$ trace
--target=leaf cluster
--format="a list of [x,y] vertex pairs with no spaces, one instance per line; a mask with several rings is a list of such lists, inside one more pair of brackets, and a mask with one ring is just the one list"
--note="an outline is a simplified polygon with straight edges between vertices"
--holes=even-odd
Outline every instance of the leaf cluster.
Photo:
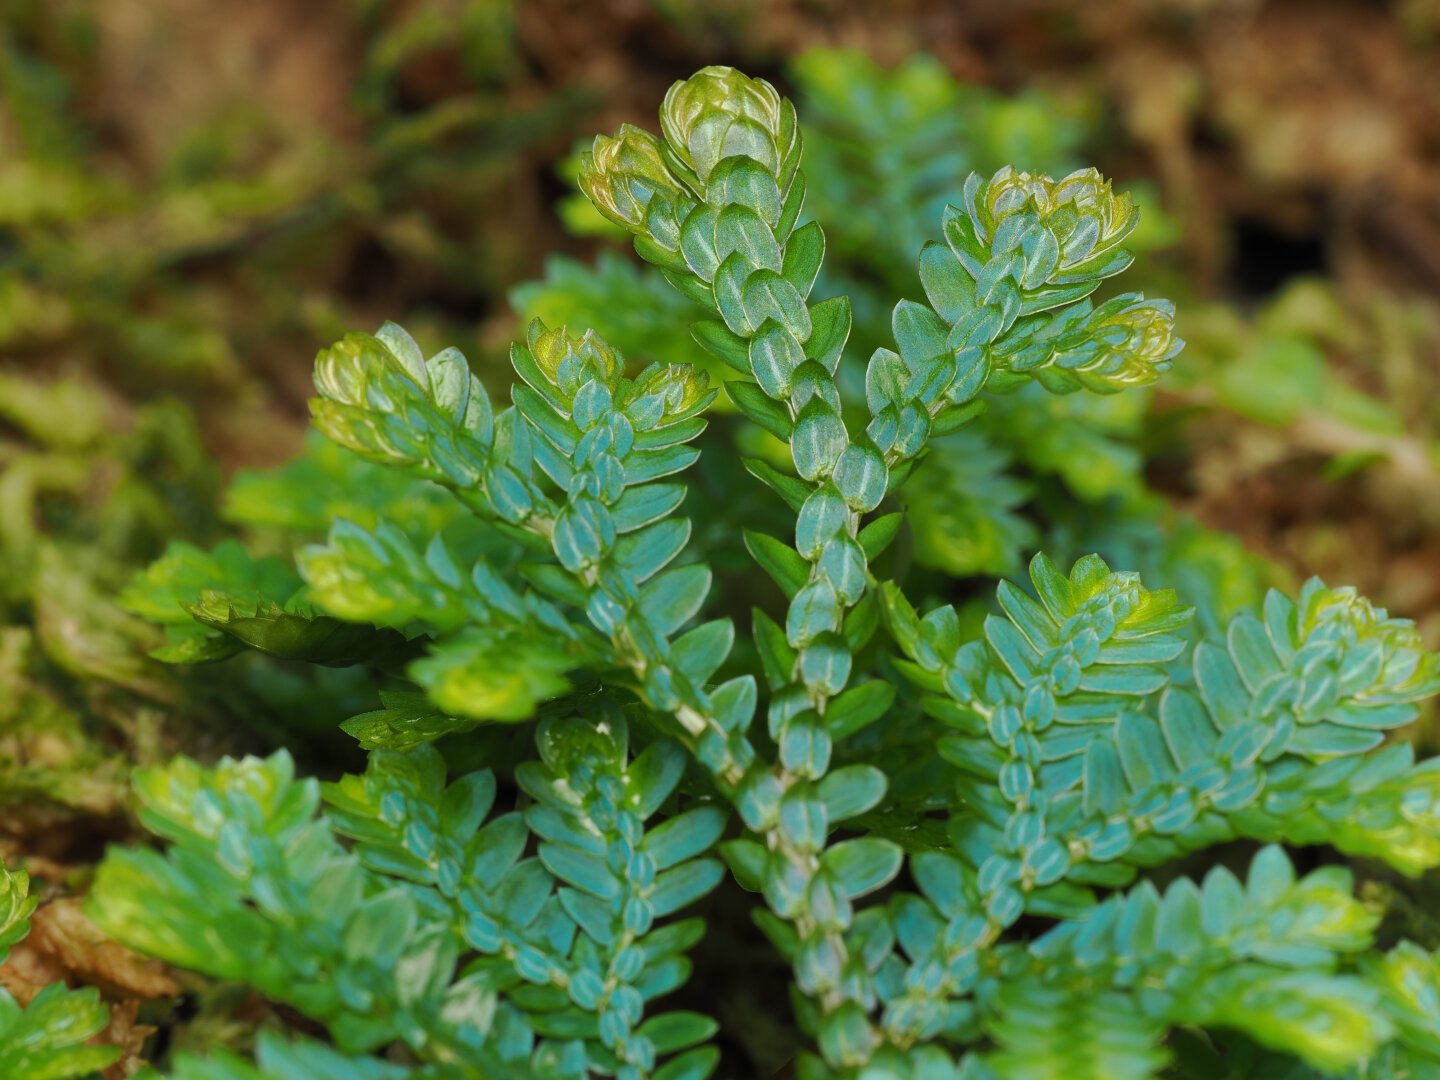
[[[796,1072],[810,1078],[1147,1077],[1265,1053],[1320,1072],[1402,1078],[1439,1061],[1436,957],[1416,943],[1377,948],[1377,920],[1338,866],[1300,875],[1285,849],[1319,844],[1414,876],[1440,864],[1440,770],[1389,737],[1440,690],[1440,663],[1411,624],[1318,579],[1247,605],[1253,570],[1230,548],[1200,545],[1219,564],[1200,621],[1179,595],[1086,554],[1064,571],[1043,554],[1030,562],[1030,586],[1001,582],[992,611],[910,599],[938,590],[935,577],[905,578],[905,545],[955,575],[970,571],[935,534],[963,530],[996,573],[1032,543],[999,444],[976,424],[991,401],[1107,401],[1162,377],[1181,348],[1169,302],[1100,291],[1132,263],[1137,206],[1093,170],[974,172],[953,189],[917,259],[923,295],[890,308],[889,343],[846,365],[856,311],[846,295],[822,296],[826,233],[804,214],[809,187],[797,110],[769,84],[717,66],[674,85],[662,104],[659,135],[627,124],[582,157],[579,186],[675,294],[706,364],[632,363],[595,329],[531,322],[509,355],[516,379],[500,400],[453,347],[431,355],[397,325],[345,336],[316,357],[314,425],[346,454],[244,482],[231,502],[300,537],[293,567],[231,547],[174,550],[135,584],[127,601],[172,626],[173,659],[210,660],[243,644],[318,663],[367,662],[384,680],[384,696],[345,726],[369,750],[366,770],[325,785],[300,777],[290,754],[146,768],[136,779],[142,819],[167,848],[112,850],[89,899],[94,918],[121,942],[212,978],[251,986],[323,1027],[331,1042],[264,1037],[250,1061],[178,1057],[174,1076],[614,1077],[701,1080],[717,1068],[716,1021],[661,1001],[686,982],[705,923],[679,915],[730,876],[757,897],[754,920],[791,972],[789,991],[806,1045]],[[717,371],[741,432],[764,451],[742,461],[769,508],[686,506],[687,480],[704,481],[701,446],[734,462],[734,441],[708,437]],[[389,477],[368,493],[313,506],[329,475]],[[1032,457],[1080,488],[1085,474],[1062,436]],[[1241,876],[1204,858],[1237,838],[1264,845]],[[748,551],[759,586],[717,572],[716,543]],[[610,263],[602,273],[642,299],[656,283]],[[939,460],[953,481],[907,494]],[[1126,536],[1134,550],[1156,545],[1154,520]],[[676,328],[654,325],[646,348],[667,348]],[[923,71],[897,93],[939,92]],[[930,503],[911,533],[899,506]],[[756,608],[740,623],[730,586]]]

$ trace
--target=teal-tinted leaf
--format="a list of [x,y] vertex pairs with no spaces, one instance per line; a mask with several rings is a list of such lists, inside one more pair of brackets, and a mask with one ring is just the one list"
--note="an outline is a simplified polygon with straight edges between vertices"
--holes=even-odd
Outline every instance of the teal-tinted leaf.
[[790,439],[792,429],[789,414],[785,407],[768,397],[756,384],[738,380],[725,382],[726,392],[742,414],[776,437],[786,441]]
[[1114,729],[1115,743],[1126,778],[1134,790],[1144,792],[1171,778],[1175,771],[1159,726],[1153,718],[1131,711],[1125,711],[1117,718]]
[[667,740],[650,744],[632,763],[627,771],[634,810],[642,820],[649,818],[672,793],[684,772],[686,757],[679,747]]
[[1227,639],[1231,656],[1242,678],[1251,693],[1257,693],[1269,679],[1280,672],[1281,668],[1262,625],[1255,617],[1246,613],[1242,613],[1230,622]]
[[[784,254],[782,275],[799,293],[801,297],[808,297],[824,258],[826,240],[818,222],[811,221],[792,232],[787,241]],[[812,308],[812,337],[814,312]]]
[[543,843],[538,848],[539,858],[544,867],[558,878],[593,896],[603,900],[610,900],[619,894],[621,886],[602,858],[566,845]]
[[457,779],[447,787],[440,801],[440,830],[461,844],[468,843],[483,822],[494,802],[496,786],[493,774],[488,771],[471,772]]
[[670,563],[683,549],[690,537],[690,522],[685,519],[670,519],[655,523],[621,537],[614,548],[614,558],[637,583],[643,583]]
[[758,459],[746,458],[742,462],[750,473],[780,495],[793,511],[798,512],[813,490],[813,486],[796,477],[781,472],[768,463]]
[[[1100,647],[1096,662],[1103,665],[1148,665],[1168,663],[1184,652],[1185,643],[1182,639],[1164,634],[1156,634],[1147,638],[1108,641]],[[1143,685],[1138,682],[1130,685]]]
[[1296,728],[1286,744],[1286,749],[1293,753],[1307,756],[1324,757],[1362,753],[1379,745],[1384,741],[1384,733],[1323,722]]
[[728,681],[715,688],[711,693],[711,700],[715,718],[725,731],[744,731],[752,720],[757,702],[757,688],[753,675],[744,675]]
[[529,838],[524,816],[515,812],[497,817],[479,832],[473,848],[478,854],[471,866],[472,877],[486,888],[494,888],[516,865]]
[[717,841],[724,830],[727,816],[720,808],[712,806],[702,806],[673,817],[648,832],[641,848],[654,858],[657,869],[663,870],[701,854]]
[[895,688],[883,680],[871,680],[844,691],[833,700],[826,712],[826,719],[832,738],[838,741],[860,730],[882,717],[894,702]]
[[834,483],[847,504],[855,511],[861,513],[869,512],[879,505],[886,492],[889,475],[883,455],[866,440],[846,447],[834,471]]
[[865,837],[841,842],[830,847],[821,858],[823,869],[854,899],[887,885],[900,870],[903,859],[902,849],[892,841],[871,837]]
[[659,874],[649,897],[653,909],[657,917],[663,917],[681,909],[703,896],[716,886],[725,874],[720,862],[714,859],[703,858],[693,860]]
[[1247,896],[1253,905],[1273,905],[1295,884],[1294,869],[1283,849],[1275,845],[1270,845],[1261,849],[1252,861],[1246,883]]
[[720,846],[720,852],[740,887],[752,892],[760,892],[763,887],[768,861],[768,854],[762,845],[752,840],[738,839],[724,842]]
[[968,904],[967,896],[972,892],[973,874],[969,873],[960,859],[950,853],[934,852],[920,852],[911,857],[911,868],[917,887],[941,914],[951,919],[973,913]]
[[703,686],[710,681],[716,671],[725,661],[733,647],[735,634],[733,622],[729,619],[717,619],[692,629],[676,639],[671,646],[671,661],[694,685]]
[[803,649],[814,644],[824,635],[834,633],[840,628],[842,617],[841,601],[832,584],[825,578],[819,578],[806,584],[792,601],[787,613],[786,639],[795,649]]
[[1224,867],[1216,866],[1204,878],[1201,901],[1201,915],[1204,934],[1212,938],[1222,938],[1230,934],[1239,924],[1245,913],[1246,899],[1244,888],[1234,874]]
[[611,506],[611,518],[618,533],[625,534],[653,523],[669,515],[683,502],[687,492],[683,485],[651,483],[628,487],[617,502]]
[[564,455],[574,454],[580,438],[580,431],[567,415],[562,414],[543,396],[527,385],[521,383],[512,386],[512,394],[517,408],[529,423]]
[[1056,883],[1036,888],[1027,895],[1025,902],[1025,910],[1027,914],[1060,919],[1074,918],[1092,909],[1095,903],[1094,893],[1090,889],[1069,881],[1061,881]]
[[1063,623],[1075,610],[1074,593],[1069,580],[1043,553],[1037,553],[1030,565],[1030,575],[1040,598],[1050,615],[1058,623]]
[[1162,731],[1173,758],[1182,768],[1212,760],[1218,734],[1198,701],[1188,691],[1170,687],[1162,697],[1160,709]]
[[871,521],[858,532],[857,539],[869,560],[873,560],[879,557],[886,549],[898,533],[904,521],[904,515],[897,512],[884,515]]
[[734,333],[722,322],[711,320],[698,320],[691,325],[691,332],[697,342],[708,351],[739,372],[750,374],[747,340]]
[[1196,682],[1212,718],[1222,730],[1233,727],[1246,721],[1248,717],[1250,698],[1231,659],[1222,647],[1206,642],[1197,646],[1194,656],[1194,667]]
[[387,321],[375,333],[376,340],[383,344],[420,388],[428,390],[431,385],[424,356],[417,343],[403,328],[393,322]]
[[786,639],[783,629],[765,613],[757,608],[752,611],[755,644],[760,656],[768,684],[774,689],[788,682],[798,657]]
[[349,955],[382,961],[391,961],[406,945],[415,926],[416,914],[414,898],[409,892],[397,888],[375,895],[364,900],[347,921],[344,932],[344,945]]
[[353,716],[341,725],[342,730],[358,740],[362,748],[398,750],[436,740],[450,734],[474,730],[477,721],[452,717],[438,711],[424,694],[403,693],[383,696],[384,708]]
[[737,253],[751,268],[780,272],[782,264],[782,251],[771,229],[754,209],[744,205],[732,203],[719,211],[715,229],[716,256],[723,262],[733,253]]
[[1020,589],[1007,581],[1002,581],[997,588],[997,598],[1003,611],[1022,633],[1031,646],[1038,652],[1051,648],[1059,643],[1058,627],[1043,607]]
[[793,548],[772,537],[747,529],[742,532],[746,548],[761,567],[782,590],[791,600],[809,580],[811,567]]
[[801,344],[793,337],[776,324],[768,323],[751,339],[749,347],[749,365],[761,390],[769,399],[784,400],[791,396],[797,370],[806,360]]
[[974,281],[946,245],[933,241],[925,244],[920,253],[919,260],[920,277],[927,297],[934,308],[947,323],[954,324],[973,309]]
[[715,1047],[701,1047],[686,1052],[666,1063],[654,1072],[652,1080],[706,1080],[713,1073],[719,1062],[721,1052]]
[[887,788],[886,774],[873,766],[857,764],[831,771],[820,783],[819,794],[830,822],[835,823],[860,815],[874,808],[884,796]]
[[832,373],[836,371],[851,330],[852,320],[850,299],[842,295],[822,301],[811,308],[812,334],[805,344],[806,355]]
[[1119,809],[1128,793],[1119,756],[1108,740],[1095,739],[1090,744],[1085,756],[1084,787],[1084,805],[1086,816],[1109,816]]
[[677,445],[650,450],[638,449],[632,451],[625,461],[625,481],[627,485],[641,484],[688,469],[698,458],[700,450],[689,446]]
[[842,419],[826,401],[817,396],[810,399],[799,412],[790,437],[792,456],[798,474],[804,479],[813,481],[827,474],[835,468],[848,444],[848,436]]
[[950,352],[947,342],[950,328],[942,319],[927,307],[907,300],[902,300],[896,305],[892,317],[892,327],[899,353],[911,371],[919,371],[926,362]]
[[[773,320],[798,339],[806,341],[812,332],[810,314],[800,293],[793,284],[779,274],[766,269],[761,269],[745,278],[741,300],[742,319],[753,329],[759,329],[768,321]],[[719,294],[719,282],[717,278],[717,297]]]
[[640,611],[661,635],[670,636],[699,612],[709,592],[711,581],[710,569],[701,563],[664,571],[641,588]]
[[651,1040],[659,1054],[669,1054],[708,1040],[718,1031],[718,1025],[714,1020],[699,1013],[678,1011],[661,1014],[647,1020],[639,1029],[638,1034]]
[[1168,953],[1182,955],[1193,952],[1204,944],[1205,936],[1202,915],[1202,897],[1199,889],[1188,879],[1180,878],[1166,892],[1160,908],[1156,925],[1156,948]]
[[1039,656],[1012,622],[993,616],[988,616],[985,621],[985,635],[991,646],[1015,679],[1023,685],[1035,678],[1036,664]]

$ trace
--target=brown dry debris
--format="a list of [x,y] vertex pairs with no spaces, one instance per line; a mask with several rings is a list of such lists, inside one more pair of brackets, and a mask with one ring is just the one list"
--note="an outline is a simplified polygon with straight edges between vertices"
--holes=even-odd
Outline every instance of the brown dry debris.
[[125,1080],[139,1072],[147,1063],[142,1056],[146,1040],[158,1030],[154,1026],[136,1023],[141,1002],[132,998],[110,1006],[110,1023],[96,1038],[97,1042],[118,1047],[121,1052],[120,1057],[100,1074],[104,1080]]
[[227,112],[244,109],[280,120],[291,130],[340,133],[355,129],[347,101],[355,65],[353,41],[342,31],[348,20],[342,5],[334,0],[318,0],[299,5],[283,0],[257,0],[218,8],[212,0],[112,0],[96,10],[102,44],[93,99],[107,128],[122,139],[126,150],[154,168],[172,152],[175,133],[199,130]]
[[1226,271],[1225,232],[1237,218],[1257,218],[1284,232],[1324,232],[1336,241],[1333,259],[1346,273],[1398,285],[1440,288],[1440,15],[1431,0],[1412,0],[1398,16],[1376,0],[982,0],[898,0],[894,3],[725,0],[714,4],[678,5],[670,18],[659,18],[651,5],[628,1],[580,10],[565,0],[534,0],[519,7],[519,48],[543,85],[586,85],[604,105],[588,118],[587,130],[647,119],[651,103],[670,81],[705,63],[740,62],[755,73],[783,79],[784,58],[813,45],[856,47],[889,64],[921,50],[935,54],[962,80],[1009,89],[1043,85],[1068,96],[1096,91],[1121,122],[1125,142],[1143,155],[1124,171],[1162,178],[1170,207],[1184,222],[1187,262],[1213,287]]
[[177,996],[182,989],[160,962],[143,958],[106,936],[86,917],[81,898],[61,897],[41,904],[31,917],[31,930],[26,939],[14,947],[10,956],[0,968],[0,983],[22,1004],[26,1004],[47,985],[60,980],[97,987],[110,996],[126,1000],[150,999]]
[[178,996],[182,988],[160,962],[143,958],[102,934],[85,914],[81,897],[60,897],[41,904],[32,915],[30,932],[0,967],[0,983],[22,1006],[28,1004],[44,987],[58,981],[96,987],[111,999],[109,1025],[91,1041],[121,1048],[121,1057],[101,1074],[105,1080],[123,1080],[138,1073],[145,1063],[141,1055],[146,1041],[156,1028],[136,1022],[143,1000]]

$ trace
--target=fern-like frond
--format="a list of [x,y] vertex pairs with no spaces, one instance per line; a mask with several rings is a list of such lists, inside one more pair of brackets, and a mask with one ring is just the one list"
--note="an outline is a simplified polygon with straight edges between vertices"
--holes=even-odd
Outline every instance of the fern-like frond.
[[[1336,973],[1337,963],[1368,948],[1377,918],[1353,898],[1350,872],[1333,866],[1297,879],[1282,850],[1262,849],[1243,883],[1222,866],[1212,870],[1199,887],[1183,879],[1162,893],[1147,883],[1045,933],[1025,949],[1029,971],[1017,963],[1014,975],[1001,974],[996,993],[979,990],[985,1024],[1005,1049],[991,1060],[1001,1075],[1151,1076],[1166,1059],[1153,1045],[1169,1026],[1194,1025],[1239,1029],[1266,1045],[1288,1051],[1324,1070],[1338,1070],[1363,1061],[1392,1034],[1373,987],[1360,975]],[[1096,1047],[1084,1036],[1085,1020],[1102,1001]],[[1062,1038],[1068,1018],[1075,1018],[1076,1038]],[[1021,1038],[1027,1026],[1035,1029],[1035,1038]]]
[[459,1008],[464,994],[449,985],[459,952],[444,926],[429,922],[423,898],[408,888],[370,873],[317,816],[321,796],[317,782],[296,780],[290,756],[281,751],[268,759],[226,760],[210,771],[185,758],[136,776],[143,822],[174,845],[167,855],[144,849],[114,850],[100,868],[89,905],[95,920],[114,938],[178,966],[249,985],[326,1023],[346,1051],[369,1050],[401,1037],[420,1047],[446,1028],[445,1011]]
[[[516,779],[539,802],[524,814],[510,812],[482,825],[495,797],[495,783],[489,772],[473,773],[446,787],[443,760],[430,748],[374,753],[368,771],[325,789],[337,829],[355,839],[366,866],[437,890],[456,932],[486,959],[470,965],[471,977],[500,994],[537,1033],[584,1038],[591,1067],[619,1076],[649,1075],[658,1057],[686,1049],[713,1033],[712,1021],[683,1012],[644,1017],[646,1002],[678,987],[690,973],[684,954],[704,930],[698,919],[656,925],[715,886],[720,864],[702,857],[724,827],[725,814],[702,804],[648,832],[644,824],[672,794],[683,770],[684,754],[671,743],[656,743],[631,759],[626,724],[618,709],[602,708],[587,717],[543,721],[537,736],[542,760],[521,765]],[[714,1066],[711,1050],[676,1057],[702,1074]],[[523,858],[530,832],[542,839],[537,858]]]
[[947,344],[961,365],[983,361],[992,389],[1005,389],[1033,378],[1057,393],[1084,388],[1108,393],[1154,381],[1184,345],[1173,331],[1173,306],[1164,301],[1146,301],[1138,294],[1125,294],[1093,307],[1085,300],[1104,280],[1124,270],[1134,258],[1122,245],[1139,218],[1129,195],[1117,195],[1094,169],[1076,171],[1058,180],[1005,167],[987,181],[974,174],[965,182],[963,206],[947,208],[942,220],[945,244],[931,243],[922,251],[920,266],[926,293],[945,330]]
[[555,605],[532,589],[512,585],[514,565],[505,573],[482,556],[466,567],[439,534],[421,551],[402,529],[383,521],[372,532],[340,520],[332,528],[327,543],[303,548],[297,559],[308,584],[308,597],[322,609],[349,622],[397,629],[408,635],[431,634],[426,656],[411,662],[408,671],[442,713],[482,720],[521,720],[531,716],[540,702],[570,690],[565,674],[600,659],[602,642],[574,626]]

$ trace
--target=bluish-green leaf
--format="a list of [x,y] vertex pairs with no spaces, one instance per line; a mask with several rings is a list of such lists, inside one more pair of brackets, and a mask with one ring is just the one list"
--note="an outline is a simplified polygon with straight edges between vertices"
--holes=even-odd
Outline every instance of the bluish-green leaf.
[[653,857],[659,870],[664,870],[705,852],[718,840],[725,827],[727,815],[717,807],[704,805],[669,819],[648,832],[641,848]]
[[841,842],[830,847],[821,858],[822,866],[852,898],[857,898],[882,887],[890,882],[900,870],[903,859],[902,848],[890,841],[873,837],[866,837]]
[[656,916],[663,917],[683,908],[706,894],[720,882],[724,873],[721,863],[714,859],[703,858],[690,861],[660,874],[649,897]]
[[891,684],[879,679],[865,682],[844,691],[831,702],[826,712],[826,720],[833,738],[837,741],[855,733],[879,719],[888,711],[895,698],[895,689]]
[[662,635],[668,636],[681,627],[698,613],[710,591],[711,571],[702,563],[664,571],[641,588],[640,611]]
[[887,782],[885,774],[874,766],[858,764],[831,771],[820,783],[819,794],[825,806],[829,821],[835,823],[864,813],[874,808],[886,794]]
[[725,382],[726,392],[742,414],[778,438],[786,441],[790,439],[792,428],[788,412],[785,407],[768,397],[756,384],[739,380]]
[[810,565],[793,549],[778,539],[747,529],[743,533],[744,543],[753,558],[790,599],[806,584],[810,576]]

